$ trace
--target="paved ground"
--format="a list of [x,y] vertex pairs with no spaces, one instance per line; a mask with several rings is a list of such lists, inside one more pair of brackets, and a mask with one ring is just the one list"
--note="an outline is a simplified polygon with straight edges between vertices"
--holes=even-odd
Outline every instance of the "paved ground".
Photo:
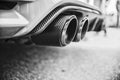
[[8,44],[3,46],[0,46],[0,80],[119,80],[120,66],[120,30],[112,29],[108,29],[108,36],[104,37],[102,32],[98,35],[92,32],[92,33],[87,34],[87,39],[78,43],[73,43],[70,45],[66,47],[62,48],[50,47],[30,46],[16,45],[12,45]]

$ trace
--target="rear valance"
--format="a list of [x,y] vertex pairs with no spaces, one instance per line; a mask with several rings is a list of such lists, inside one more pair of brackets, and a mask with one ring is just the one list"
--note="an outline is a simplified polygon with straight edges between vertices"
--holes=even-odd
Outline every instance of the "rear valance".
[[14,10],[0,10],[0,28],[3,27],[21,27],[25,26],[30,22],[28,20],[16,11]]

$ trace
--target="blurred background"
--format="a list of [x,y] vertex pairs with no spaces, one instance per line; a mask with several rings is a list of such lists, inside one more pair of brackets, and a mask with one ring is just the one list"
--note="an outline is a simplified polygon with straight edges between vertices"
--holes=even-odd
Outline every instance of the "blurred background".
[[72,43],[69,45],[65,47],[61,48],[57,47],[41,46],[34,45],[28,46],[22,45],[10,44],[0,45],[0,80],[120,80],[120,34],[119,36],[120,32],[119,16],[120,12],[119,8],[119,1],[117,0],[79,0],[81,1],[97,7],[101,9],[104,15],[105,19],[105,24],[107,28],[107,34],[105,37],[103,32],[98,32],[100,33],[96,35],[96,33],[91,31],[86,34],[86,39],[77,43]]
[[119,23],[119,7],[120,3],[119,5],[119,0],[79,0],[81,1],[89,4],[93,6],[95,6],[101,9],[105,17],[105,22],[107,27],[119,27],[120,26]]

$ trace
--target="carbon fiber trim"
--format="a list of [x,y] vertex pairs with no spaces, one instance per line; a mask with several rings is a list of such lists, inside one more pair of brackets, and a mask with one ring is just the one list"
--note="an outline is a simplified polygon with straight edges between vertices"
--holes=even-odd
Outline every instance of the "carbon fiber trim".
[[[56,18],[58,16],[54,16],[54,14],[55,15],[59,10],[64,9],[60,12],[58,13],[61,14],[61,13],[70,9],[72,10],[73,9],[73,10],[76,9],[77,11],[80,10],[82,10],[79,8],[83,7],[85,8],[81,8],[83,9],[88,8],[87,10],[92,10],[90,11],[94,10],[95,10],[95,9],[88,7],[81,5],[83,6],[76,4],[70,3],[66,3],[62,5],[57,7],[53,10],[40,22],[29,34],[33,34],[31,35],[40,33],[45,30],[48,25],[51,23],[48,23],[47,22],[49,21],[49,19],[52,23],[53,20],[50,20],[52,18],[53,16],[55,17]],[[67,8],[64,10],[65,7],[68,7],[71,6],[71,8]],[[98,10],[95,11],[99,12],[100,15],[102,13]],[[75,6],[77,8],[74,8]],[[46,24],[47,23],[47,26],[46,25]],[[96,14],[97,14],[97,13],[96,12]],[[43,29],[43,27],[44,27],[44,28]],[[73,8],[72,8],[72,7],[73,7]]]

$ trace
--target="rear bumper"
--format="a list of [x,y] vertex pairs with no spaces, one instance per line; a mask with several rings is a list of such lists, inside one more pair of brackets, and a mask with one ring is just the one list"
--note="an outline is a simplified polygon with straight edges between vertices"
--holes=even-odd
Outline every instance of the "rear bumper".
[[24,18],[24,17],[14,10],[0,10],[0,38],[10,38],[14,36],[12,35],[14,35],[21,30],[27,25],[30,23],[27,21],[28,20]]
[[[37,0],[33,2],[23,2],[27,0],[5,0],[8,1],[24,1],[22,2],[17,2],[17,4],[13,9],[8,11],[8,12],[6,11],[3,12],[3,16],[6,17],[4,16],[6,12],[9,14],[9,13],[13,13],[13,14],[17,15],[16,19],[13,17],[7,16],[11,18],[7,19],[9,18],[6,19],[0,18],[0,26],[2,34],[5,34],[5,32],[8,32],[7,35],[0,35],[0,38],[10,38],[23,36],[29,33],[34,30],[36,26],[39,26],[41,29],[42,30],[38,32],[41,32],[47,27],[50,22],[52,22],[52,20],[56,18],[58,15],[66,10],[71,9],[76,9],[82,12],[89,13],[101,14],[101,11],[100,13],[99,9],[93,7],[88,5],[89,4],[85,4],[77,0],[57,0],[60,2],[54,2],[54,0]],[[11,31],[13,27],[14,28],[12,32],[10,32],[11,33],[13,34],[9,35],[9,31],[7,28],[10,28],[11,26]],[[7,29],[6,31],[4,30]],[[1,15],[1,11],[0,13]],[[2,30],[3,28],[3,32]],[[57,10],[59,11],[56,11]],[[52,13],[53,12],[55,13]],[[8,22],[10,23],[7,23]],[[42,25],[39,25],[40,24]]]

